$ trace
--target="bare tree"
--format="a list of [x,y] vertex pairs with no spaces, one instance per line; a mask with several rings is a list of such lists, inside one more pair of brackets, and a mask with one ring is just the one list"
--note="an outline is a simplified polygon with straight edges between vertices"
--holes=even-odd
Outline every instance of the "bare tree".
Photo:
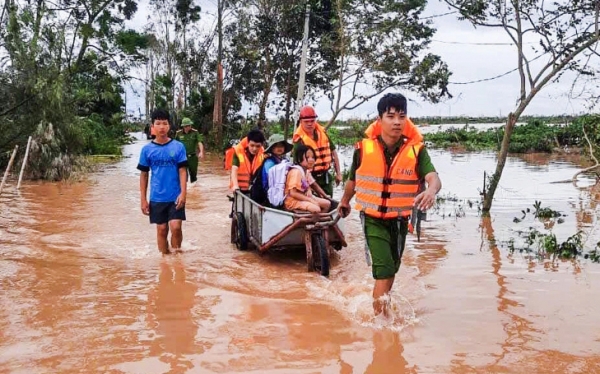
[[392,0],[367,2],[355,0],[335,0],[337,19],[337,37],[332,41],[335,45],[338,53],[338,72],[335,83],[331,84],[326,93],[330,101],[333,114],[327,126],[331,126],[342,111],[356,109],[370,99],[391,88],[401,88],[415,91],[428,101],[437,102],[442,98],[450,95],[447,90],[447,86],[450,73],[446,65],[439,56],[425,52],[435,31],[421,16],[427,4],[426,0],[412,1],[408,4]]
[[559,0],[551,2],[542,0],[444,0],[460,13],[460,17],[470,22],[476,27],[498,28],[504,30],[515,46],[517,70],[520,78],[519,93],[515,109],[508,115],[504,129],[504,134],[498,157],[496,169],[489,181],[489,187],[484,194],[483,211],[487,213],[491,209],[494,195],[500,180],[506,161],[512,133],[515,125],[521,115],[538,93],[548,84],[559,80],[565,71],[585,71],[585,55],[590,52],[600,39],[598,24],[600,4],[599,0]]

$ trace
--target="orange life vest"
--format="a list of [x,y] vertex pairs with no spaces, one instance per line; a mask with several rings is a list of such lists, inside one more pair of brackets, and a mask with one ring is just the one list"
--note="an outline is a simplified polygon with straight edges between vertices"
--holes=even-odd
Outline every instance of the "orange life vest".
[[390,219],[401,217],[407,217],[411,215],[415,198],[419,191],[420,180],[417,171],[417,162],[419,153],[423,146],[423,142],[409,138],[399,151],[388,169],[384,153],[384,145],[376,138],[363,140],[355,145],[361,151],[361,161],[360,166],[356,171],[356,209],[363,212],[367,215],[375,218]]
[[[224,167],[225,170],[231,170],[233,161],[233,156],[235,153],[235,146],[233,146],[225,150]],[[245,137],[237,144],[242,144],[244,148],[247,147],[248,143],[247,137]]]
[[[237,172],[238,187],[243,191],[248,191],[250,188],[250,182],[253,176],[263,163],[264,159],[264,150],[262,146],[254,157],[251,163],[246,153],[247,141],[246,142],[246,147],[242,142],[235,146],[234,149],[240,163]],[[230,181],[230,189],[232,186],[232,181]]]
[[[410,118],[406,118],[405,126],[403,130],[402,135],[409,139],[413,141],[417,141],[422,142],[424,138],[423,137],[418,128],[412,121]],[[376,139],[381,133],[381,125],[378,119],[368,126],[365,132],[366,137],[370,139]]]
[[315,123],[315,131],[317,134],[318,140],[315,142],[314,138],[306,133],[301,126],[299,126],[293,136],[293,142],[296,143],[301,140],[306,145],[311,147],[315,150],[316,154],[315,164],[312,170],[313,173],[319,173],[330,170],[332,160],[331,147],[329,139],[325,130],[319,123]]
[[224,169],[227,170],[231,170],[233,159],[233,155],[235,154],[235,150],[234,147],[229,147],[225,152],[224,165]]

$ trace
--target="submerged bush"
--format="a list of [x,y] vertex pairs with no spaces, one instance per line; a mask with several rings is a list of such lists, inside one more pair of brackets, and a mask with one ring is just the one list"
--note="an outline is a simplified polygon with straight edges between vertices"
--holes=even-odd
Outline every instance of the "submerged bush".
[[[557,148],[587,146],[583,133],[584,124],[593,144],[597,144],[600,140],[600,116],[594,115],[580,117],[565,125],[553,124],[534,119],[524,125],[516,126],[513,131],[509,148],[509,153],[550,152]],[[434,147],[442,148],[455,147],[462,147],[468,150],[499,150],[504,134],[504,126],[480,131],[472,126],[465,125],[461,128],[452,128],[439,132],[425,134],[425,139]]]
[[600,241],[595,248],[586,253],[584,243],[582,230],[577,232],[561,242],[552,231],[555,223],[560,224],[564,222],[563,218],[563,214],[548,207],[542,207],[540,201],[536,201],[533,205],[533,211],[529,208],[520,212],[524,215],[520,218],[516,217],[512,220],[516,224],[523,222],[530,212],[534,219],[543,223],[545,232],[539,230],[531,226],[526,230],[516,230],[517,238],[511,238],[503,244],[508,248],[511,253],[517,252],[521,252],[533,253],[542,258],[551,257],[566,259],[570,259],[581,256],[594,262],[600,262]]

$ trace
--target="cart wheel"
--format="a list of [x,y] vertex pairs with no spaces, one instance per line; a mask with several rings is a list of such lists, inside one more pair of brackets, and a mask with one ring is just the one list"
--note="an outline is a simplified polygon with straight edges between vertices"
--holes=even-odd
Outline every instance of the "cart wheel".
[[231,226],[230,241],[232,244],[236,243],[237,233],[237,222],[235,216],[232,215],[231,218]]
[[329,255],[326,243],[321,233],[316,233],[312,235],[312,250],[314,261],[314,266],[320,269],[321,275],[325,276],[329,276],[330,264],[329,259]]
[[307,264],[308,272],[316,271],[315,270],[315,262],[313,257],[312,236],[307,230],[304,235],[307,260]]
[[248,250],[248,237],[246,225],[244,215],[240,212],[236,212],[233,217],[232,222],[232,226],[231,230],[232,234],[232,240],[236,245],[239,250]]

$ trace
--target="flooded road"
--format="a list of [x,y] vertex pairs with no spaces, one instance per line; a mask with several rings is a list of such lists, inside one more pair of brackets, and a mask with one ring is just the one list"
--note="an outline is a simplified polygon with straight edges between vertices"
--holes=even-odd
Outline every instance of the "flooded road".
[[189,189],[182,255],[163,257],[156,248],[155,229],[139,211],[137,159],[144,140],[124,148],[125,159],[105,167],[84,182],[24,184],[18,194],[11,183],[0,197],[0,373],[445,373],[600,373],[600,328],[597,322],[600,291],[600,266],[582,258],[575,261],[548,261],[516,251],[512,253],[500,245],[531,225],[512,221],[537,200],[567,215],[551,229],[561,241],[581,229],[590,250],[600,238],[597,227],[600,190],[583,181],[580,186],[549,183],[570,178],[579,168],[563,159],[532,155],[508,160],[491,219],[481,219],[477,209],[484,171],[494,171],[494,154],[458,154],[430,151],[444,185],[441,195],[448,198],[424,223],[421,243],[411,236],[393,292],[394,322],[373,320],[370,295],[373,281],[365,259],[356,211],[347,224],[349,246],[335,256],[329,280],[306,270],[304,253],[263,254],[237,251],[230,241],[229,203],[226,198],[227,178],[217,157],[202,164],[198,184]]

